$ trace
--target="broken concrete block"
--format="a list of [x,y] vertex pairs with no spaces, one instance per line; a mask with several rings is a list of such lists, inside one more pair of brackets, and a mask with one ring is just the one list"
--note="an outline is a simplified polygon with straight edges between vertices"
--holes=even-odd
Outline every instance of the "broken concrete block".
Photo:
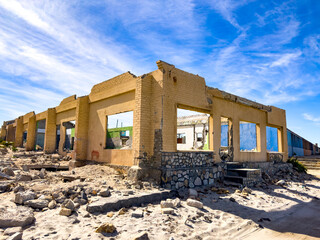
[[14,234],[8,238],[6,239],[9,240],[21,240],[22,238],[23,233],[22,232],[18,232]]
[[72,211],[74,210],[75,206],[73,201],[69,199],[65,200],[65,201],[62,205],[62,207],[69,209]]
[[174,209],[170,208],[162,208],[161,210],[162,214],[173,214],[174,213]]
[[55,208],[57,204],[55,200],[51,200],[53,201],[49,202],[48,207],[50,209],[54,209]]
[[33,200],[29,200],[24,202],[24,205],[26,205],[35,209],[42,209],[46,207],[47,207],[49,202],[47,200],[35,199]]
[[161,201],[160,206],[161,204],[161,208],[173,208],[174,206],[173,201],[172,203],[171,199],[167,199],[166,201]]
[[12,208],[7,209],[1,208],[0,211],[0,228],[16,227],[20,226],[23,227],[29,225],[33,223],[35,219],[34,217],[33,210],[27,207],[22,206],[18,206],[18,207],[12,209]]
[[131,240],[149,240],[148,233],[146,232],[142,232],[138,234]]
[[72,210],[67,208],[61,207],[59,214],[59,215],[66,216],[70,216],[72,214]]
[[189,191],[189,196],[198,197],[198,192],[194,189],[190,188]]
[[15,176],[15,174],[13,170],[9,167],[5,167],[2,171],[3,173],[8,175],[9,176]]
[[97,233],[112,233],[116,231],[116,229],[114,225],[110,223],[105,223],[101,225],[94,231]]
[[203,203],[194,199],[188,199],[187,201],[187,205],[190,206],[195,207],[201,209],[203,208]]
[[139,209],[140,210],[137,210],[133,212],[132,211],[131,217],[138,218],[142,218],[143,216],[143,211]]
[[27,192],[19,192],[15,194],[15,197],[14,202],[18,204],[22,204],[26,201],[35,199],[36,198],[36,194],[34,192],[30,191],[25,191]]

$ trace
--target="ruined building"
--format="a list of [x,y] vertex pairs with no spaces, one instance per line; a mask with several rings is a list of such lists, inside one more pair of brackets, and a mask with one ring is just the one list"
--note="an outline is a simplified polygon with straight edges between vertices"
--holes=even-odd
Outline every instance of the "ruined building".
[[[48,153],[58,152],[63,155],[70,155],[73,160],[71,166],[80,166],[88,161],[102,162],[110,165],[130,167],[129,173],[137,178],[144,178],[151,177],[162,180],[164,184],[180,187],[198,185],[211,183],[223,175],[223,165],[220,161],[253,162],[268,162],[276,151],[267,152],[267,127],[273,127],[277,140],[276,154],[286,159],[288,155],[286,116],[285,110],[257,103],[211,87],[206,86],[204,78],[181,70],[172,65],[162,61],[157,61],[158,69],[138,77],[128,72],[93,86],[89,95],[81,97],[71,96],[63,99],[59,105],[37,114],[31,112],[3,124],[0,138],[15,142],[15,146],[25,146],[26,150],[33,150],[37,147],[41,148]],[[202,149],[184,150],[177,150],[179,135],[177,140],[177,109],[186,109],[205,114],[208,118],[208,125],[199,138],[207,138]],[[255,140],[250,148],[243,150],[241,146],[241,138],[245,135],[246,127],[241,127],[241,123],[246,123],[255,134]],[[111,125],[110,121],[115,114],[127,113],[132,115],[132,125],[117,120]]]

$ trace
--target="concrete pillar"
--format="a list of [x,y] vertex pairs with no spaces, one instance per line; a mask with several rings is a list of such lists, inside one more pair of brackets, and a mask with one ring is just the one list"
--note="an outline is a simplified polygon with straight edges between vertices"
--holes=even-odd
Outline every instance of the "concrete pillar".
[[[152,116],[149,115],[152,113],[151,108],[152,77],[144,77],[136,79],[135,104],[133,126],[133,140],[134,162],[135,165],[139,165],[143,160],[147,160],[149,156],[153,154],[153,150],[152,148],[153,144],[153,140],[152,138],[153,134],[151,131],[152,127],[151,124],[151,120]],[[153,138],[160,137],[161,138],[162,132],[154,133],[156,136]],[[162,149],[162,143],[159,142],[158,146]],[[161,131],[160,129],[157,130]],[[160,161],[160,159],[157,160]]]
[[23,116],[18,117],[15,121],[16,125],[15,139],[14,144],[15,147],[22,147],[23,141]]
[[83,97],[79,97],[77,100],[76,117],[75,135],[74,152],[74,156],[76,161],[82,161],[87,160],[87,151],[88,135],[89,113],[89,99],[88,95]]
[[239,127],[240,122],[238,118],[236,118],[236,117],[232,119],[233,127],[233,138],[234,156],[234,161],[238,161],[240,158],[240,125]]
[[6,123],[4,120],[2,127],[1,128],[0,139],[5,140],[6,140],[7,131],[6,130]]
[[13,124],[11,124],[7,126],[7,141],[14,142],[15,140],[15,126],[14,128]]
[[36,127],[36,117],[35,115],[29,118],[27,134],[27,138],[26,149],[27,151],[31,151],[35,149]]
[[213,138],[213,150],[214,150],[216,155],[215,156],[215,160],[216,162],[220,162],[221,161],[219,155],[219,149],[221,145],[221,116],[216,114],[213,114],[212,118],[213,124],[213,132],[212,130]]
[[56,112],[55,108],[50,108],[47,110],[45,134],[44,148],[44,152],[47,153],[53,153],[55,152],[56,138]]
[[213,151],[215,149],[214,146],[214,128],[213,119],[213,115],[211,114],[209,118],[208,126],[209,132],[208,131],[209,137],[209,149]]

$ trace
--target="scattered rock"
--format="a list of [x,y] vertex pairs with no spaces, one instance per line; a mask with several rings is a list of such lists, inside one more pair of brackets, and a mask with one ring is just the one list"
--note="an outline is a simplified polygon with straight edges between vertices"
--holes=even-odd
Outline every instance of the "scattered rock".
[[50,209],[54,209],[55,208],[57,204],[55,200],[53,200],[49,202],[48,207]]
[[5,167],[2,171],[3,173],[8,175],[9,176],[13,176],[11,177],[15,176],[14,171],[13,172],[12,168],[8,167]]
[[121,208],[118,213],[118,215],[123,215],[128,211],[124,208]]
[[22,238],[22,232],[18,232],[14,234],[8,238],[6,239],[9,240],[21,240]]
[[23,174],[18,176],[17,176],[16,180],[19,181],[32,181],[32,176],[27,174]]
[[181,200],[178,198],[175,199],[171,202],[173,202],[173,206],[176,208],[180,207],[181,205]]
[[0,193],[5,192],[10,190],[11,183],[9,182],[0,182]]
[[139,209],[140,210],[134,210],[136,211],[132,212],[131,217],[138,218],[142,218],[143,216],[143,211]]
[[107,215],[107,217],[111,217],[109,218],[113,217],[114,213],[112,212],[108,212]]
[[174,209],[170,208],[162,208],[161,210],[162,214],[173,214],[174,213]]
[[101,225],[94,231],[97,233],[112,233],[116,231],[116,229],[114,225],[110,223],[105,223]]
[[283,186],[287,183],[283,180],[280,180],[275,184],[279,186]]
[[18,204],[22,204],[26,201],[35,199],[36,198],[36,194],[34,192],[30,191],[25,191],[27,192],[19,192],[15,194],[15,197],[14,202]]
[[231,197],[228,199],[232,202],[236,202],[235,198]]
[[35,220],[33,212],[30,208],[22,206],[18,206],[18,207],[12,209],[8,209],[0,208],[0,228],[15,227],[19,226],[23,227],[32,224]]
[[100,196],[103,197],[109,197],[110,196],[110,192],[109,189],[105,189],[107,190],[101,190],[99,193]]
[[59,215],[66,216],[70,216],[72,214],[72,210],[64,207],[61,207],[59,214]]
[[0,172],[0,179],[4,179],[11,180],[11,177],[8,175],[4,173]]
[[66,208],[71,210],[72,212],[75,208],[75,206],[73,201],[69,199],[65,200],[65,201],[62,205],[63,208]]
[[250,193],[252,193],[252,190],[250,188],[246,187],[242,189],[242,193],[252,194]]
[[20,191],[25,191],[25,187],[21,185],[16,186],[13,190],[15,192],[13,193],[22,192]]
[[6,235],[11,236],[18,232],[22,232],[22,228],[20,227],[10,227],[12,228],[7,228],[4,232],[3,234]]
[[146,232],[142,232],[138,234],[131,240],[149,240],[148,233]]
[[201,209],[203,208],[203,203],[199,201],[192,199],[188,199],[187,201],[187,205],[190,206],[195,207]]
[[35,199],[33,200],[29,200],[24,202],[24,205],[26,205],[35,209],[42,209],[46,207],[47,207],[49,202],[47,200]]
[[171,199],[167,199],[166,201],[161,201],[160,206],[161,204],[161,208],[173,208],[174,206],[173,201],[172,203]]

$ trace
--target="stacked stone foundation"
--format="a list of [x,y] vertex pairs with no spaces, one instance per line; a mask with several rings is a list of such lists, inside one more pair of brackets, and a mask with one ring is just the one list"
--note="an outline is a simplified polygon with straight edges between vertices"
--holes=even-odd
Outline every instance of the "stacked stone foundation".
[[162,173],[161,178],[161,182],[162,186],[168,189],[172,189],[191,188],[203,186],[210,185],[214,184],[217,180],[222,180],[224,175],[225,167],[223,163],[215,164],[214,159],[213,152],[162,152],[161,161],[161,169]]

